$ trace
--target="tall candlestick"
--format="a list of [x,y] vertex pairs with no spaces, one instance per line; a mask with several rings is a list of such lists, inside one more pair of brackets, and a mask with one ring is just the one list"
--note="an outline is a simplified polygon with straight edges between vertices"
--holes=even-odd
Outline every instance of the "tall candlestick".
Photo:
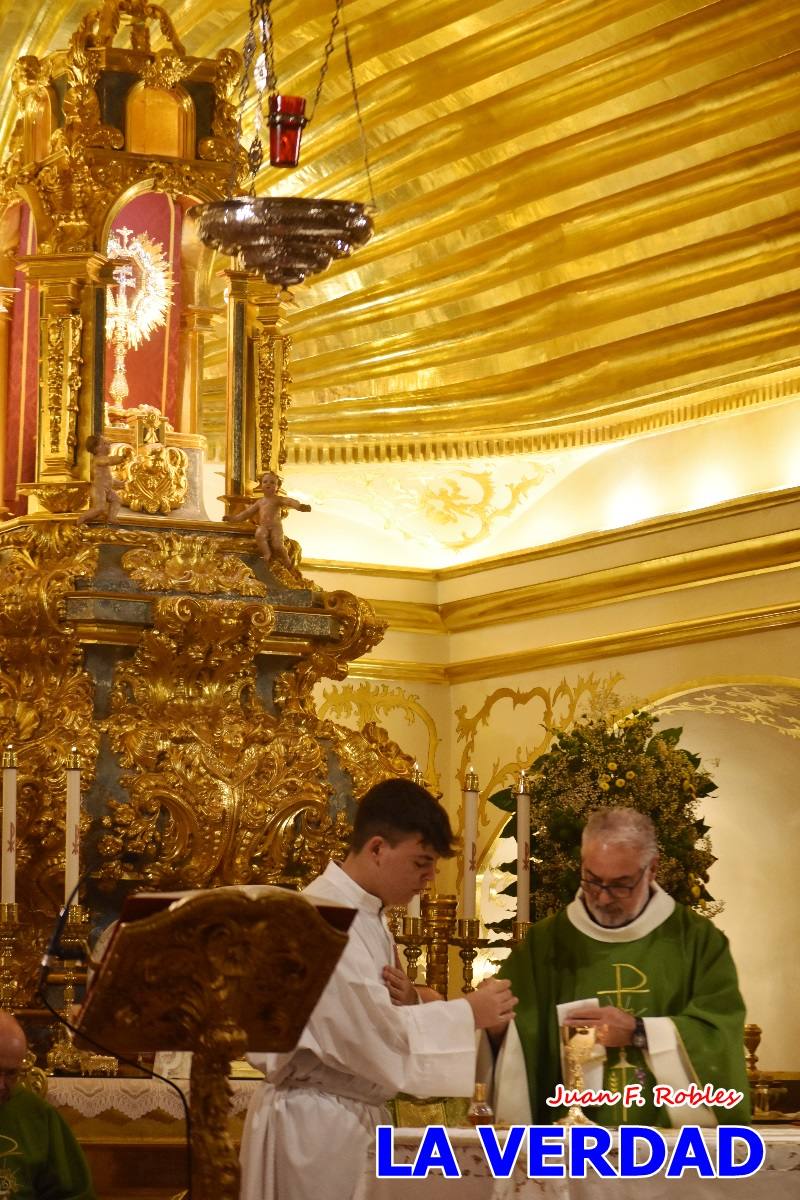
[[[406,915],[411,918],[420,918],[421,914],[421,905],[419,893],[411,899],[406,908]],[[415,760],[413,764],[411,781],[423,788],[425,785],[423,774],[418,762]]]
[[77,751],[77,747],[73,746],[68,758],[66,777],[66,807],[65,828],[66,836],[65,859],[65,883],[64,887],[65,903],[78,903],[77,896],[73,896],[80,874],[80,757]]
[[530,920],[530,797],[528,790],[528,783],[525,770],[521,770],[517,789],[517,922],[526,922]]
[[10,744],[2,753],[2,842],[0,903],[15,904],[16,837],[17,765],[16,756]]
[[463,835],[464,857],[463,882],[463,918],[474,919],[476,915],[477,832],[477,817],[479,793],[479,783],[478,778],[471,765],[467,770],[463,792]]

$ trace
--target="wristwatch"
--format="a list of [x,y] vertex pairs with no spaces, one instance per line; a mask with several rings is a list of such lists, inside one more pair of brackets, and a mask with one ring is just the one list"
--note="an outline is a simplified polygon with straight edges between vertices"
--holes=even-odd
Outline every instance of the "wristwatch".
[[642,1050],[647,1049],[648,1043],[646,1030],[644,1020],[640,1017],[636,1017],[634,1029],[631,1038],[631,1044],[636,1048]]

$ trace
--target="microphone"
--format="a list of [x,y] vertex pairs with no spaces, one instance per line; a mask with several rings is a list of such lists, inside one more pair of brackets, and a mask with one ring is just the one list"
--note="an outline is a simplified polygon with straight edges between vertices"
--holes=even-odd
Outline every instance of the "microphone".
[[57,962],[69,959],[82,957],[82,951],[80,947],[66,949],[59,944],[69,914],[69,910],[82,884],[91,872],[86,872],[77,881],[65,903],[60,910],[52,934],[40,963],[40,968],[37,992],[41,994],[46,984],[48,973]]

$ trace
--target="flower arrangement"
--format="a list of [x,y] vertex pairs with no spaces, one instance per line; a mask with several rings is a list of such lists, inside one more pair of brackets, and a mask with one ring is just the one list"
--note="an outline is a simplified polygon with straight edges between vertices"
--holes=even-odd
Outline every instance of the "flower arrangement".
[[[636,710],[616,721],[604,716],[584,716],[569,730],[556,732],[551,748],[536,759],[530,767],[532,872],[532,901],[536,920],[562,908],[574,897],[580,883],[580,835],[590,813],[597,809],[627,804],[653,819],[660,847],[659,884],[680,903],[701,909],[708,915],[719,910],[706,887],[709,867],[715,860],[710,847],[708,827],[697,814],[697,801],[717,789],[712,777],[701,767],[699,756],[679,746],[681,727],[654,732],[658,718],[645,710]],[[516,798],[509,788],[490,798],[494,805],[513,813]],[[506,828],[506,835],[514,833],[513,820]],[[515,882],[506,892],[514,893]]]

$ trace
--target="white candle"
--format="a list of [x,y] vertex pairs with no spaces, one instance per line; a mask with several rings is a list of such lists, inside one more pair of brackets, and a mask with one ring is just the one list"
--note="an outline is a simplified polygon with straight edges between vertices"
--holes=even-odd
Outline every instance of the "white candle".
[[66,777],[66,807],[65,828],[66,836],[65,859],[65,882],[64,889],[65,903],[78,903],[78,898],[72,894],[78,883],[80,872],[80,758],[77,752],[77,748],[73,746],[69,756]]
[[478,777],[470,765],[465,779],[463,794],[463,837],[464,857],[463,880],[463,918],[472,920],[476,915],[477,834],[477,821],[479,790]]
[[520,775],[517,792],[517,922],[526,922],[530,920],[530,801],[525,770]]
[[[406,908],[406,916],[418,919],[421,915],[421,905],[419,893],[411,899]],[[421,787],[425,786],[422,772],[418,762],[415,759],[412,770],[412,781]]]
[[11,745],[8,745],[2,756],[2,852],[0,872],[1,876],[0,889],[0,902],[11,904],[15,903],[16,837],[17,766],[15,754]]

